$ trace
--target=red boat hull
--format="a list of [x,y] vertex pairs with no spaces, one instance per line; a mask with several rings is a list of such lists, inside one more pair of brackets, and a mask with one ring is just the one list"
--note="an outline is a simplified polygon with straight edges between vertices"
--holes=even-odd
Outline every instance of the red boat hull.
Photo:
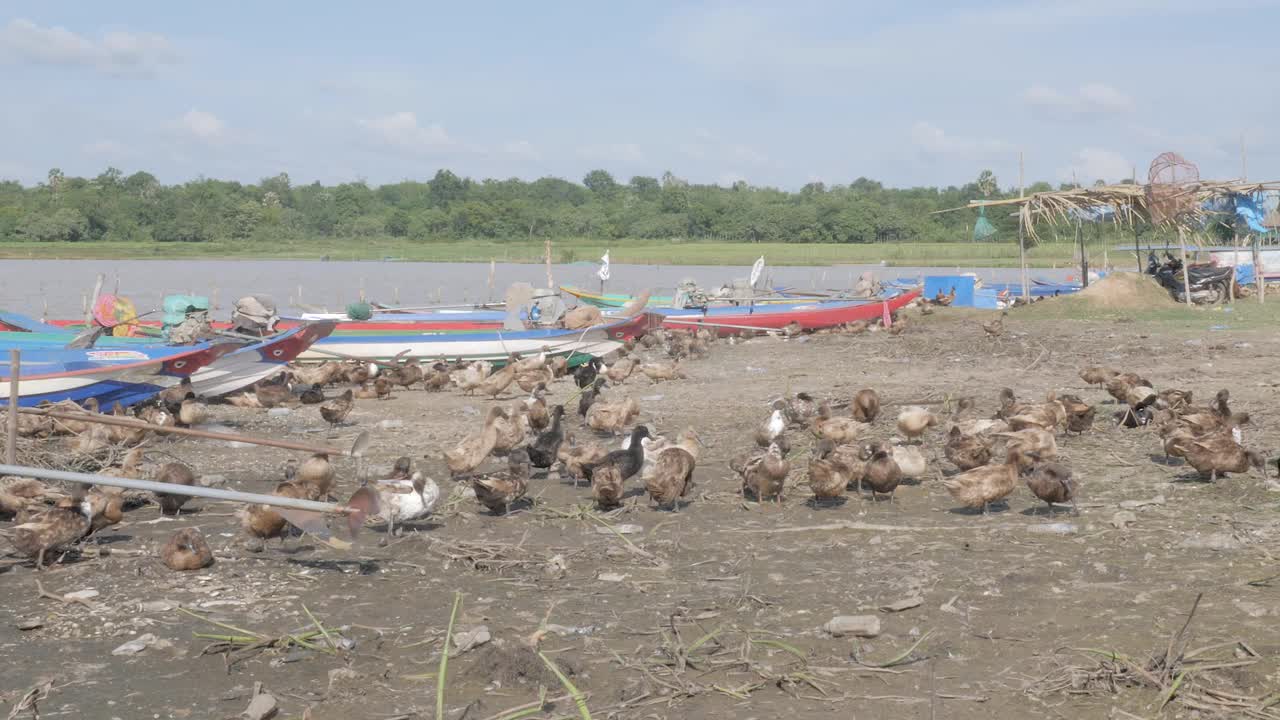
[[665,318],[662,325],[665,329],[689,331],[702,327],[716,331],[721,338],[736,335],[748,330],[778,330],[794,323],[802,330],[810,331],[830,328],[857,321],[870,321],[882,317],[887,312],[891,314],[920,297],[920,290],[914,290],[884,301],[863,304],[824,307],[820,304],[814,304],[811,309],[797,309],[784,312],[776,312],[769,306],[763,306],[755,313],[745,311],[734,315],[723,314],[705,318],[697,315],[669,316]]

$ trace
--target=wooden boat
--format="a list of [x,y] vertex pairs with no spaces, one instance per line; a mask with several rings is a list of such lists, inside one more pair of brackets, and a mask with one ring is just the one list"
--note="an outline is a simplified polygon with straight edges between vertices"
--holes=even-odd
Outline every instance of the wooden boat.
[[175,385],[238,347],[235,343],[203,344],[194,346],[84,349],[80,350],[54,349],[0,342],[0,406],[7,406],[12,376],[8,350],[15,348],[22,350],[18,378],[19,405],[33,406],[45,401],[54,402],[69,400],[81,403],[95,397],[102,408],[109,408],[117,402],[126,407],[144,401],[166,388]]
[[753,307],[711,308],[706,313],[694,310],[672,311],[659,311],[663,319],[662,326],[667,329],[691,331],[701,327],[715,330],[721,337],[740,334],[749,330],[777,330],[793,325],[802,330],[811,331],[834,327],[859,320],[869,321],[894,312],[921,296],[919,290],[912,290],[884,300],[810,303],[789,303],[785,305],[769,305]]
[[592,357],[606,354],[618,348],[624,341],[641,335],[661,323],[660,317],[647,313],[582,330],[548,329],[520,330],[499,330],[464,333],[430,332],[391,334],[331,336],[320,340],[298,357],[302,361],[322,361],[341,356],[373,361],[390,361],[396,358],[428,360],[442,359],[471,361],[487,360],[501,366],[512,352],[523,356],[545,351],[551,356],[569,356],[580,362]]
[[[235,349],[191,375],[192,391],[202,397],[214,397],[237,391],[273,375],[315,342],[331,333],[335,323],[325,322],[302,325],[256,342],[235,344]],[[18,346],[25,353],[27,349],[61,349],[75,336],[74,332],[11,313],[0,313],[0,327],[15,328],[32,328],[31,330],[0,332],[0,345]],[[148,347],[166,347],[153,339],[137,338],[117,338],[106,336],[96,341],[94,349],[136,349]]]

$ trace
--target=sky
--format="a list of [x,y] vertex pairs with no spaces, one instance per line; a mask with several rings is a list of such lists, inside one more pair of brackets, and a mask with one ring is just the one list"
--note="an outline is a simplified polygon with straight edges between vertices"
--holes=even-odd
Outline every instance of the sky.
[[249,182],[285,171],[296,182],[428,180],[441,167],[473,178],[558,176],[576,181],[597,167],[620,179],[669,171],[692,182],[797,188],[811,181],[844,184],[865,176],[895,187],[962,185],[990,167],[1005,188],[1017,186],[1021,152],[1027,182],[1116,181],[1145,170],[1159,152],[1178,151],[1212,178],[1280,179],[1280,141],[1266,129],[1280,114],[1280,0],[1075,0],[960,3],[797,0],[793,2],[376,2],[195,3],[0,0],[0,70],[6,102],[0,117],[0,177],[35,184],[56,166],[69,175],[96,175],[107,167],[150,171],[167,184],[209,177]]

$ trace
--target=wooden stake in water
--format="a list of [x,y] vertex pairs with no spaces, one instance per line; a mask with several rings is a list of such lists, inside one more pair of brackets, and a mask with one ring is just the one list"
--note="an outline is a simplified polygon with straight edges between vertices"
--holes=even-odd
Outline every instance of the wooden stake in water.
[[9,406],[8,404],[6,451],[6,462],[11,465],[17,464],[17,446],[18,414],[17,409],[19,400],[20,362],[20,352],[17,348],[10,351]]
[[399,289],[398,286],[393,287],[393,303],[398,306],[400,303]]
[[366,303],[365,277],[360,277],[359,294],[359,301],[362,303]]
[[495,287],[496,275],[496,263],[495,259],[491,258],[488,279],[488,301],[493,302],[493,295]]
[[92,315],[93,308],[96,307],[98,299],[100,295],[105,278],[100,272],[97,276],[92,294],[92,300],[86,304],[84,320],[86,326],[91,325],[93,320]]
[[544,244],[544,257],[548,289],[555,289],[552,273],[552,242],[548,237]]

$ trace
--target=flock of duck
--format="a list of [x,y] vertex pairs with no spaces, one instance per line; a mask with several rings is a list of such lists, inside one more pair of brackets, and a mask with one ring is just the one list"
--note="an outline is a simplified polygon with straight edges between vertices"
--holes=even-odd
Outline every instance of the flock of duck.
[[[695,427],[664,437],[636,421],[642,408],[623,386],[638,375],[657,383],[686,378],[685,363],[706,357],[717,338],[701,329],[695,333],[657,331],[628,344],[607,363],[596,357],[571,368],[570,359],[544,352],[532,357],[513,356],[498,370],[489,363],[395,361],[381,366],[349,361],[296,368],[225,401],[244,408],[316,405],[325,423],[343,425],[358,400],[385,400],[398,388],[457,389],[461,394],[495,400],[519,387],[515,402],[494,402],[472,433],[430,460],[441,460],[453,481],[468,485],[478,505],[498,516],[524,505],[535,474],[587,484],[592,501],[604,511],[622,507],[635,477],[654,506],[677,510],[688,501],[705,447]],[[780,503],[801,477],[816,507],[840,504],[850,495],[893,501],[900,486],[936,478],[961,506],[987,513],[1023,485],[1052,512],[1059,503],[1075,505],[1078,481],[1059,455],[1058,437],[1091,431],[1099,407],[1075,395],[1050,392],[1042,402],[1023,402],[1010,389],[1001,390],[993,417],[980,417],[973,398],[949,399],[938,412],[916,404],[900,408],[889,426],[880,393],[867,387],[845,399],[820,399],[803,392],[778,399],[727,464],[744,498]],[[1138,374],[1092,366],[1079,372],[1084,382],[1104,388],[1115,400],[1117,426],[1155,428],[1167,458],[1179,457],[1209,480],[1264,467],[1262,456],[1243,446],[1241,430],[1249,416],[1230,411],[1228,391],[1219,391],[1210,405],[1194,405],[1191,390],[1159,389]],[[29,478],[0,479],[0,514],[12,515],[16,523],[2,534],[18,553],[44,565],[46,554],[79,542],[122,520],[127,498],[118,488],[73,486],[65,492]],[[70,433],[78,450],[91,451],[111,446],[132,448],[102,473],[190,486],[201,482],[195,470],[180,462],[146,463],[142,452],[147,430],[23,415],[21,431],[28,438]],[[390,534],[431,514],[444,493],[406,455],[378,478],[363,477],[347,504],[382,518]],[[327,536],[324,516],[263,505],[245,505],[237,516],[251,547],[301,531]],[[332,499],[339,473],[328,455],[322,453],[287,463],[272,495],[309,500]],[[155,425],[201,425],[209,410],[184,384],[168,390],[135,414]],[[177,571],[207,566],[214,557],[199,531],[189,528],[174,535],[160,552],[164,563]],[[151,499],[165,515],[179,515],[188,496],[158,492]],[[568,378],[578,389],[564,404],[548,405],[549,387]],[[944,473],[937,451],[924,450],[929,435],[941,433],[942,455],[953,468]],[[1003,333],[1002,318],[982,327],[989,337]],[[326,387],[343,383],[350,385],[336,397],[326,397]],[[807,445],[807,457],[800,461],[792,445]],[[76,412],[97,413],[100,408],[71,406]]]

